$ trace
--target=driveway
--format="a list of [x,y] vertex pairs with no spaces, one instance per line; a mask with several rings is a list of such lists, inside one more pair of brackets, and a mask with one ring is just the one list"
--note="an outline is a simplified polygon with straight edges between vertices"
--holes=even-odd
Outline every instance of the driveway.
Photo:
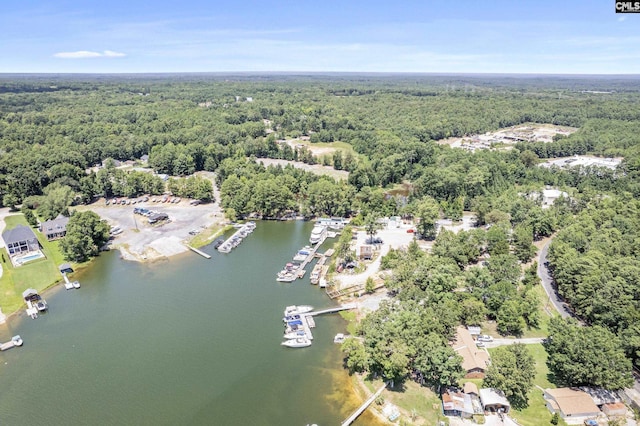
[[553,283],[553,279],[548,268],[547,258],[548,248],[552,240],[551,238],[540,251],[538,259],[538,264],[537,273],[541,280],[544,289],[551,303],[557,312],[564,318],[573,316],[569,307],[561,298],[558,294],[556,289]]
[[489,348],[493,348],[501,346],[510,345],[515,343],[530,344],[537,344],[543,342],[544,338],[523,338],[519,339],[495,339],[491,342],[485,342],[485,347]]

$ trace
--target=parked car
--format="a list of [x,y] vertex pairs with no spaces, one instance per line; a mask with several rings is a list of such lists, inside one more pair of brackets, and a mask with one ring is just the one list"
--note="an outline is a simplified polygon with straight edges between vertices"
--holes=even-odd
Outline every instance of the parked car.
[[492,342],[493,340],[492,336],[486,335],[479,335],[477,339],[478,342]]
[[476,346],[482,348],[486,346],[484,342],[480,341],[477,341],[476,344]]

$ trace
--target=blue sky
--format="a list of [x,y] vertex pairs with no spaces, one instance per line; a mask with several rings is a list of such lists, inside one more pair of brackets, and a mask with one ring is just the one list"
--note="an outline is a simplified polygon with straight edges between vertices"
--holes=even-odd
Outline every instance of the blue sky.
[[613,0],[479,0],[365,1],[303,0],[283,2],[270,0],[223,2],[215,0],[150,1],[128,0],[5,0],[0,15],[0,72],[119,72],[176,72],[289,71],[509,73],[640,74],[640,14],[615,14]]

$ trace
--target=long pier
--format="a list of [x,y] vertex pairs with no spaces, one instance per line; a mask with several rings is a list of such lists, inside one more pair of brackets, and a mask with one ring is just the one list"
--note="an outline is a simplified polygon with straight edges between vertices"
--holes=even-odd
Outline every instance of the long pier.
[[4,351],[10,349],[14,347],[22,346],[23,342],[19,335],[15,335],[10,341],[3,343],[0,344],[0,351]]
[[338,307],[331,308],[319,311],[313,311],[306,314],[305,315],[313,316],[338,312],[345,310],[349,310],[354,309],[357,307],[357,303],[347,303],[349,304],[344,304]]
[[368,399],[352,414],[345,420],[341,424],[341,426],[347,426],[354,422],[360,414],[366,410],[369,406],[386,388],[388,384],[386,384],[380,388]]
[[212,256],[196,248],[189,245],[186,245],[187,248],[207,259],[210,259],[211,257]]

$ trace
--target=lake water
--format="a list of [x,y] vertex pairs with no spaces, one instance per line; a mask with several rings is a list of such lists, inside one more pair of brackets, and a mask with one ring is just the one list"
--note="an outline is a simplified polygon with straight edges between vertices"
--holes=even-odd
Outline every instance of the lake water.
[[[361,401],[354,397],[347,374],[342,368],[342,353],[332,340],[336,333],[345,331],[346,323],[338,314],[317,317],[313,344],[310,348],[290,349],[281,346],[283,327],[281,319],[285,305],[310,304],[318,308],[331,307],[333,303],[322,290],[309,284],[308,276],[293,283],[277,283],[274,275],[308,239],[313,224],[301,222],[259,222],[256,231],[228,255],[221,255],[210,246],[203,249],[214,256],[209,260],[191,253],[167,261],[145,264],[122,261],[117,252],[105,253],[87,270],[74,277],[82,283],[82,289],[65,291],[61,286],[45,294],[51,310],[34,321],[21,314],[0,328],[0,340],[5,341],[15,334],[21,334],[25,346],[0,353],[0,425],[304,425],[316,422],[319,426],[339,424]],[[366,413],[356,424],[372,424],[376,421]]]

